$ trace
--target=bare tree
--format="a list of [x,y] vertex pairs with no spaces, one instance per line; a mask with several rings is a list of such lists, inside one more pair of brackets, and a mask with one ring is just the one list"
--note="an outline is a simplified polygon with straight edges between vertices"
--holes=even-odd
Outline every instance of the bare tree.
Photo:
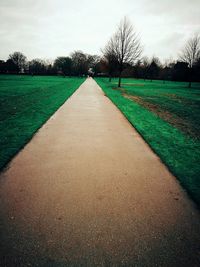
[[187,63],[189,68],[189,88],[191,87],[192,77],[192,71],[194,67],[194,66],[198,61],[200,58],[200,39],[199,35],[195,35],[195,36],[188,40],[188,41],[180,56],[180,60]]
[[77,50],[79,51],[75,51],[71,54],[72,64],[72,70],[74,75],[79,75],[77,76],[86,75],[88,74],[88,68],[89,70],[88,64],[87,55],[81,51]]
[[138,35],[129,21],[125,16],[122,21],[120,23],[116,32],[115,33],[110,39],[105,47],[103,51],[104,57],[107,61],[110,66],[110,71],[109,75],[113,70],[113,68],[118,69],[119,75],[118,87],[121,87],[121,77],[123,69],[125,64],[133,65],[135,61],[139,58],[142,52],[142,49]]
[[118,87],[121,87],[121,76],[123,69],[124,63],[126,63],[132,65],[140,56],[142,52],[142,48],[140,42],[140,38],[139,40],[138,35],[129,21],[125,16],[124,19],[121,21],[117,31],[111,41],[113,44],[115,53],[117,57],[119,64],[119,78]]
[[108,72],[109,77],[109,81],[110,83],[114,72],[118,70],[118,60],[117,55],[115,51],[115,46],[113,38],[111,38],[108,42],[105,47],[102,51],[104,55],[103,58],[104,65],[105,65]]
[[14,53],[9,55],[9,59],[13,61],[13,63],[17,66],[18,70],[18,72],[20,72],[24,71],[26,64],[26,56],[25,56],[20,52],[14,52]]

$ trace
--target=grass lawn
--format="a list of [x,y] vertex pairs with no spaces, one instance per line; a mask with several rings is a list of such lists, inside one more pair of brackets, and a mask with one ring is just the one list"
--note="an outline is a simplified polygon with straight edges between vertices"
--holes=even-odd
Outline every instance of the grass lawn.
[[122,79],[122,85],[121,89],[117,88],[117,79],[113,79],[110,84],[107,78],[96,78],[97,83],[101,86],[105,93],[115,104],[143,137],[146,141],[173,173],[195,201],[200,205],[200,116],[200,84],[195,83],[191,89],[187,88],[187,83],[173,82],[152,81],[154,82],[132,79]]
[[82,78],[69,78],[46,76],[34,76],[0,75],[0,169],[2,169],[17,152],[31,139],[33,135],[43,124],[73,93],[81,84],[86,79]]

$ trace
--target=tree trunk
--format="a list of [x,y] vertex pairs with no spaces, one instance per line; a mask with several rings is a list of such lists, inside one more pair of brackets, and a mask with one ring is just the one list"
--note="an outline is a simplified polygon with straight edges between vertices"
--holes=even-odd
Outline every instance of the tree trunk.
[[121,74],[120,72],[118,83],[118,87],[121,87]]
[[119,74],[118,87],[121,87],[121,77],[123,69],[123,62],[120,62],[119,67]]
[[192,68],[189,68],[188,79],[189,81],[188,88],[191,88],[192,84],[191,80],[192,82]]

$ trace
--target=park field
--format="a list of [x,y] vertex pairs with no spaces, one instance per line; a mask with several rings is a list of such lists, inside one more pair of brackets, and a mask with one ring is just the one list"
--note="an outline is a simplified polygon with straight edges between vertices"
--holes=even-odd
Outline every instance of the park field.
[[31,139],[34,134],[48,119],[75,91],[85,79],[83,78],[69,78],[46,76],[32,76],[4,75],[0,75],[0,169],[2,169],[17,152]]
[[148,81],[132,79],[122,79],[122,84],[121,88],[117,88],[117,79],[113,79],[110,83],[107,78],[96,78],[97,83],[101,86],[105,93],[111,100],[121,111],[142,136],[145,140],[171,171],[177,178],[193,199],[200,205],[200,116],[200,83],[194,83],[191,89],[187,88],[187,83],[178,82]]

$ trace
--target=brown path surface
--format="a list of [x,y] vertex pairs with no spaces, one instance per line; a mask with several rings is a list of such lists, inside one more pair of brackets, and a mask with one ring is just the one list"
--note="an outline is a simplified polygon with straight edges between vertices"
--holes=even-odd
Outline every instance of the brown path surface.
[[140,266],[164,266],[168,267],[179,266],[200,266],[199,238],[200,234],[199,214],[192,203],[174,178],[120,112],[103,93],[94,80],[88,79],[40,130],[31,141],[10,164],[10,168],[0,175],[0,217],[1,247],[0,266]]

